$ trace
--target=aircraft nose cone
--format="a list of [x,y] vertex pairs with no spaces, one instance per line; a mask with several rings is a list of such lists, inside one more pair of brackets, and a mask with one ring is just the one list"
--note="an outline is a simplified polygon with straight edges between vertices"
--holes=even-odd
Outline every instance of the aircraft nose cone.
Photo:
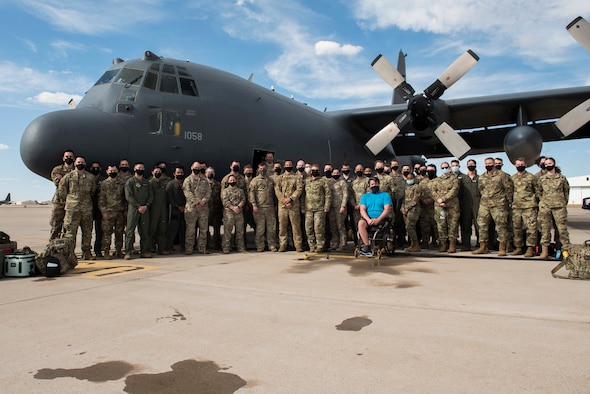
[[88,165],[94,160],[102,161],[103,169],[109,161],[115,162],[127,156],[128,148],[128,136],[118,123],[113,117],[93,108],[80,108],[53,112],[38,117],[29,124],[22,135],[20,146],[21,157],[24,163],[30,170],[50,180],[50,172],[53,167],[60,164],[63,153],[66,149],[72,149],[76,155],[81,155],[85,157]]

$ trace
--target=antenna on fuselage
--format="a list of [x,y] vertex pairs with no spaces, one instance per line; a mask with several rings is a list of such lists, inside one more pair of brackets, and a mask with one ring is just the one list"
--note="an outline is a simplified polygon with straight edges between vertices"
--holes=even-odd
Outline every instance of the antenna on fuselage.
[[248,78],[247,80],[250,82],[252,82],[252,81],[254,74],[255,73],[251,73]]

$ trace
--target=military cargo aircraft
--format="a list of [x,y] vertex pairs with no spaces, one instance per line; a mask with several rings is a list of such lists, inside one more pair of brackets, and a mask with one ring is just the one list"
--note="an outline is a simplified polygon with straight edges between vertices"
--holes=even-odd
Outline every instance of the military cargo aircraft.
[[[530,166],[540,153],[542,141],[555,141],[564,137],[552,128],[553,122],[590,96],[590,86],[443,101],[439,96],[477,62],[477,55],[469,50],[456,61],[422,94],[416,95],[399,70],[405,70],[402,53],[396,69],[380,55],[372,66],[395,89],[393,104],[379,107],[322,112],[238,76],[213,68],[185,61],[160,57],[147,50],[140,59],[125,61],[117,58],[74,109],[51,112],[32,121],[22,135],[20,149],[22,160],[30,170],[48,179],[52,168],[65,149],[71,149],[89,161],[98,160],[104,166],[124,158],[133,163],[141,160],[149,166],[160,161],[188,166],[194,161],[203,161],[224,173],[233,160],[255,165],[270,151],[279,159],[303,159],[309,162],[339,164],[343,162],[372,164],[376,158],[389,159],[396,155],[422,155],[431,158],[495,152],[505,150],[509,157],[524,156]],[[585,124],[568,138],[590,137],[590,126]],[[391,144],[393,128],[397,135]]]
[[11,197],[11,193],[8,193],[5,199],[4,200],[0,200],[0,205],[5,204],[12,204]]

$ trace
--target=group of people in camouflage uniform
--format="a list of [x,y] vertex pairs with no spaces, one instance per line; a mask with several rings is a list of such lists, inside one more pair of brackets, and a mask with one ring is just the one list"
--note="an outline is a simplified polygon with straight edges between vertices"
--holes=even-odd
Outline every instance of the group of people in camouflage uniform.
[[[353,170],[346,162],[339,169],[326,162],[320,172],[320,165],[297,161],[275,162],[272,152],[255,168],[247,164],[242,170],[239,161],[230,163],[230,171],[219,183],[215,178],[215,170],[204,163],[194,161],[186,178],[182,166],[175,167],[171,179],[166,175],[166,162],[159,162],[147,177],[144,163],[135,163],[132,171],[127,160],[108,166],[103,177],[99,163],[93,162],[88,173],[84,157],[76,157],[70,149],[63,154],[63,164],[54,168],[51,177],[56,185],[51,222],[51,240],[62,235],[75,238],[80,226],[83,258],[92,260],[91,239],[93,224],[95,229],[95,255],[109,259],[113,257],[131,259],[136,229],[140,238],[140,257],[152,257],[152,252],[167,255],[173,252],[176,238],[186,255],[214,250],[245,252],[245,225],[255,228],[256,251],[288,251],[290,238],[296,251],[343,250],[350,239],[356,242],[362,196],[370,192],[369,177],[379,178],[380,190],[389,193],[393,204],[391,215],[396,230],[398,246],[409,244],[405,250],[412,253],[434,245],[441,252],[456,253],[460,226],[462,250],[471,250],[471,239],[474,230],[480,247],[472,253],[488,253],[490,243],[498,237],[498,255],[505,255],[513,244],[512,254],[532,257],[537,243],[537,226],[541,226],[542,259],[547,257],[552,227],[563,248],[569,245],[566,207],[569,196],[569,184],[556,167],[554,159],[542,157],[539,162],[541,169],[535,176],[527,172],[524,159],[515,160],[516,173],[511,176],[503,171],[501,159],[485,158],[485,173],[478,175],[475,160],[467,160],[467,173],[461,173],[459,161],[442,162],[439,176],[434,165],[405,165],[400,169],[397,159],[387,163],[378,159],[372,168],[357,164]],[[114,254],[110,253],[114,233]]]

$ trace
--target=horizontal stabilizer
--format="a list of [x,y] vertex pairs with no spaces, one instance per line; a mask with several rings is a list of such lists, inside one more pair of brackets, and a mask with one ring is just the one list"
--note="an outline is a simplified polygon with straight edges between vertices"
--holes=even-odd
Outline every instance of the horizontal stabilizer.
[[462,160],[466,156],[470,149],[470,147],[456,131],[445,122],[443,122],[434,132],[439,139],[451,154],[459,160]]
[[590,25],[584,18],[580,16],[575,19],[566,27],[567,31],[571,34],[573,38],[581,44],[586,50],[590,51]]
[[571,110],[559,119],[554,125],[554,126],[564,137],[568,137],[586,124],[590,121],[590,99],[588,99]]

